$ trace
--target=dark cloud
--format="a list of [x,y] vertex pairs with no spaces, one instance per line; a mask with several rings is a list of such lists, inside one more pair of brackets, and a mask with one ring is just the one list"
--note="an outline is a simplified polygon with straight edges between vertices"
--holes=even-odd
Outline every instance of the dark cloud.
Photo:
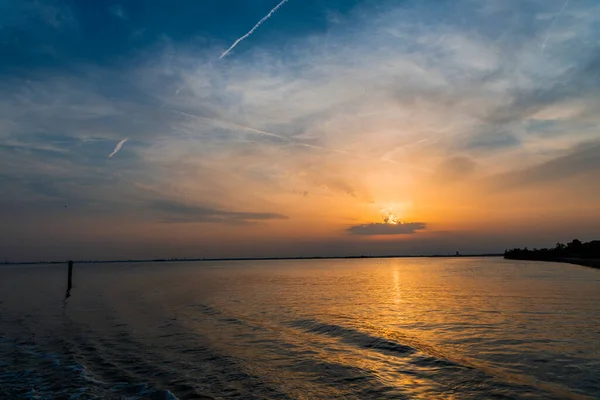
[[422,230],[426,228],[426,224],[421,222],[414,222],[410,223],[393,224],[379,223],[375,223],[358,225],[348,228],[347,231],[356,235],[389,235],[410,234],[414,234],[417,230]]
[[276,213],[240,212],[222,210],[206,206],[196,206],[165,200],[159,200],[151,203],[150,208],[159,212],[165,222],[206,222],[230,224],[241,224],[267,220],[282,219],[287,219],[288,217],[284,215]]
[[467,146],[469,149],[482,151],[490,149],[494,149],[512,147],[518,147],[521,143],[519,139],[510,133],[501,131],[499,132],[487,132],[483,134],[479,134],[475,136],[468,142]]
[[584,175],[592,173],[597,176],[596,183],[600,181],[600,142],[596,141],[578,146],[567,154],[529,168],[501,175],[492,180],[504,187],[504,188],[550,182],[578,175]]

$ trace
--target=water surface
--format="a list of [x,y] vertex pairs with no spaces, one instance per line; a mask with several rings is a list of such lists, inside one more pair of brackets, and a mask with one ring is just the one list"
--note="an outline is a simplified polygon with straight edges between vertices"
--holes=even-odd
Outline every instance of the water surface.
[[359,399],[600,399],[600,270],[565,264],[513,261],[494,258],[375,259],[106,264],[75,265],[73,296],[63,303],[67,265],[0,266],[0,398],[23,399]]

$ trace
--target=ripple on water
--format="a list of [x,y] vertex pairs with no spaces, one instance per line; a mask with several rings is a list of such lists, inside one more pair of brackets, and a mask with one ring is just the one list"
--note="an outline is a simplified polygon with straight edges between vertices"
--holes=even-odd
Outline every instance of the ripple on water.
[[[471,259],[382,260],[221,263],[218,268],[208,263],[151,264],[78,266],[76,292],[63,307],[63,290],[49,290],[64,283],[64,268],[38,267],[0,271],[0,337],[0,378],[0,399],[175,399],[285,399],[449,399],[600,399],[600,331],[600,281],[598,271],[531,263],[512,266],[499,260]],[[31,282],[33,271],[40,279]]]
[[62,398],[72,400],[120,399],[133,400],[178,400],[176,396],[168,390],[155,388],[145,383],[121,383],[110,385],[96,378],[83,364],[79,363],[74,358],[59,354],[46,352],[35,344],[24,344],[4,337],[0,339],[0,399],[9,399],[53,400]]

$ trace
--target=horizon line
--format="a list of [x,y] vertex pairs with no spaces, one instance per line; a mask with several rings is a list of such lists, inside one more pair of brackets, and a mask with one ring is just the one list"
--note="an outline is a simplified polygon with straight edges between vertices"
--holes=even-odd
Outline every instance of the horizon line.
[[72,260],[50,261],[27,261],[15,262],[5,261],[0,263],[0,265],[25,265],[48,264],[61,264],[70,262],[82,264],[99,264],[120,263],[163,262],[199,262],[222,261],[266,261],[291,260],[337,259],[392,258],[454,258],[477,257],[499,257],[504,256],[504,253],[480,253],[476,254],[443,254],[421,255],[371,255],[349,256],[301,256],[279,257],[219,257],[197,258],[165,258],[143,259],[96,260]]

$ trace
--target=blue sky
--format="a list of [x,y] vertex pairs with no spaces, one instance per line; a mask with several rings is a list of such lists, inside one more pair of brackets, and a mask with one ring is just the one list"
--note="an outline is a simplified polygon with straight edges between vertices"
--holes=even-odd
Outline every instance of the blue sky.
[[[600,221],[600,130],[600,4],[593,0],[486,0],[430,1],[290,0],[223,58],[219,56],[280,2],[267,0],[195,1],[0,1],[0,205],[0,256],[7,259],[346,254],[354,252],[371,254],[500,251],[511,245],[550,245],[559,240],[596,238]],[[395,227],[381,226],[389,212],[406,222]],[[121,141],[121,150],[109,157]]]
[[[206,1],[133,1],[113,2],[97,1],[75,2],[43,2],[3,1],[2,8],[3,43],[2,50],[8,55],[4,67],[11,67],[11,73],[17,73],[24,66],[33,69],[52,67],[60,69],[67,68],[75,63],[89,63],[106,66],[122,66],[134,61],[144,51],[153,51],[167,43],[187,48],[191,51],[212,48],[216,50],[239,37],[243,29],[249,29],[278,3],[266,0],[245,1],[241,0],[224,1],[210,0]],[[285,45],[285,40],[295,36],[325,32],[330,18],[337,13],[344,14],[352,10],[359,1],[341,1],[310,0],[288,4],[280,10],[278,18],[269,22],[270,32],[258,31],[252,42],[263,45]]]

